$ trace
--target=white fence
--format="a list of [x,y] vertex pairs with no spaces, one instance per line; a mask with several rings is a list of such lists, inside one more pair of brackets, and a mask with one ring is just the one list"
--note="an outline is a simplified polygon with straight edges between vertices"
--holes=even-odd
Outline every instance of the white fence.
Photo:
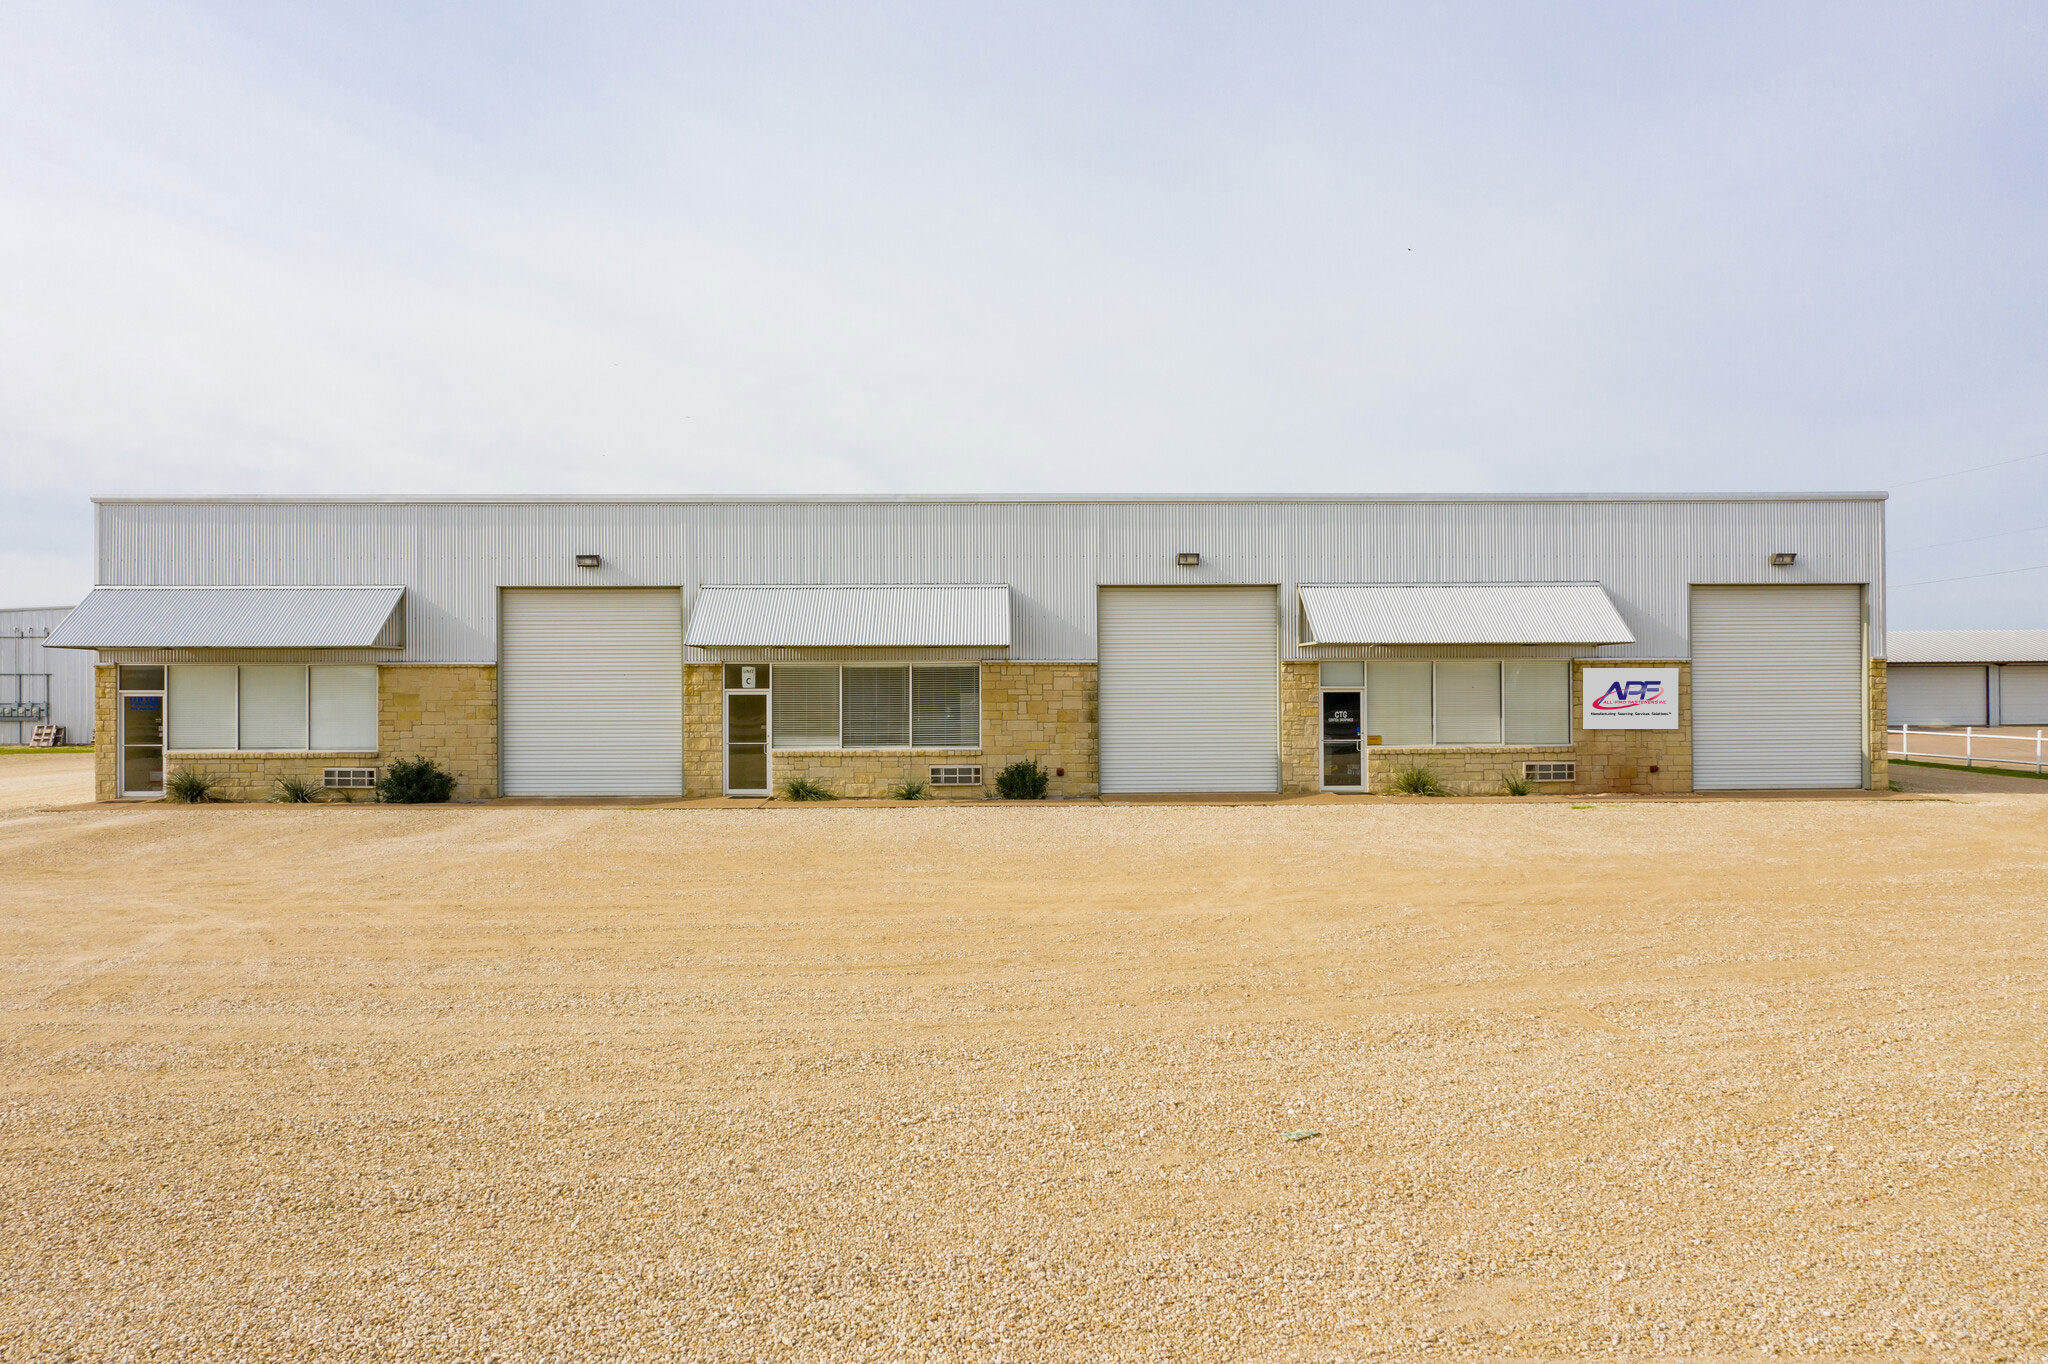
[[1916,729],[1908,724],[1888,729],[1888,754],[1892,757],[1952,765],[2014,768],[2027,767],[2041,773],[2048,768],[2048,731],[2035,730],[2031,735],[1970,727],[1931,729]]

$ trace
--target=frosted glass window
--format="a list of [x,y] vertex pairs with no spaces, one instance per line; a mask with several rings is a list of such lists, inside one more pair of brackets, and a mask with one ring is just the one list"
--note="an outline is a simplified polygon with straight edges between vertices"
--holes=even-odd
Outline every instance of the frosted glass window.
[[1366,696],[1368,734],[1378,736],[1382,744],[1390,746],[1426,745],[1432,743],[1431,702],[1431,665],[1428,661],[1376,660],[1369,663]]
[[1505,726],[1505,742],[1512,744],[1563,745],[1571,743],[1570,686],[1570,662],[1561,660],[1506,661],[1502,664]]
[[918,667],[913,670],[913,742],[920,748],[973,748],[979,746],[979,690],[980,670],[978,665],[947,667]]
[[240,669],[240,748],[256,750],[302,750],[308,747],[307,668],[301,665],[243,665]]
[[836,666],[778,664],[772,669],[773,746],[779,749],[837,747],[840,741],[839,670]]
[[378,679],[376,665],[353,666],[317,666],[310,669],[310,744],[315,751],[374,752],[378,747]]
[[1320,685],[1325,688],[1355,688],[1363,686],[1365,663],[1358,660],[1343,661],[1327,661],[1320,664]]
[[174,665],[168,669],[166,700],[168,712],[168,747],[183,750],[234,750],[238,743],[238,668],[233,664]]
[[1438,744],[1498,744],[1501,740],[1501,687],[1499,662],[1492,660],[1449,660],[1436,663],[1436,735]]
[[910,741],[909,668],[899,667],[848,667],[843,670],[843,743],[847,748],[907,746]]

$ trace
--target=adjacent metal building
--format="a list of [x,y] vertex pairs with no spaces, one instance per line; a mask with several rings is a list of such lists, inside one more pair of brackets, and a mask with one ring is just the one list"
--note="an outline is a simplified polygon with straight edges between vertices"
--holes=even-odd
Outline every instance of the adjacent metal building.
[[1028,758],[1049,768],[1055,794],[1372,789],[1400,764],[1430,764],[1463,789],[1490,790],[1532,771],[1561,791],[1865,786],[1882,768],[1883,663],[1882,493],[1783,496],[1146,499],[104,499],[97,503],[97,589],[54,643],[98,651],[111,711],[136,712],[105,734],[102,795],[147,794],[166,768],[212,766],[252,795],[277,774],[304,773],[343,787],[416,750],[458,769],[462,796],[596,794],[671,796],[771,791],[795,775],[856,795],[921,781],[944,793],[985,794],[1000,766]]
[[1892,725],[1945,726],[2048,725],[2048,630],[1941,630],[1892,633],[1888,698],[1889,721]]
[[93,660],[72,650],[45,648],[46,639],[73,608],[66,607],[0,609],[0,744],[28,744],[36,726],[51,724],[63,727],[65,744],[90,744],[94,737]]

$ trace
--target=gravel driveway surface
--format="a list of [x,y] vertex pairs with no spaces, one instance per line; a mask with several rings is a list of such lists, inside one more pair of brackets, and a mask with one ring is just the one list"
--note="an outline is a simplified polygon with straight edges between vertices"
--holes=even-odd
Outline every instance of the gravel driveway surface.
[[2026,797],[1910,801],[700,810],[139,808],[0,814],[0,1359],[1261,1360],[1503,1356],[2025,1358],[2048,1346],[2048,1046],[2043,1046],[2048,804]]

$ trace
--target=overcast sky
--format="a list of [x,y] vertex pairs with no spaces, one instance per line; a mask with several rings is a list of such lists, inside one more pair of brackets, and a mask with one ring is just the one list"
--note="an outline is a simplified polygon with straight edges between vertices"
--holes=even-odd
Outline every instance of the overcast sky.
[[1261,5],[819,6],[114,5],[0,2],[0,605],[72,602],[92,583],[89,496],[145,493],[1592,492],[1889,488],[1894,627],[2048,626],[2048,571],[1909,585],[2048,562],[2048,458],[1913,483],[2048,448],[2048,5]]

